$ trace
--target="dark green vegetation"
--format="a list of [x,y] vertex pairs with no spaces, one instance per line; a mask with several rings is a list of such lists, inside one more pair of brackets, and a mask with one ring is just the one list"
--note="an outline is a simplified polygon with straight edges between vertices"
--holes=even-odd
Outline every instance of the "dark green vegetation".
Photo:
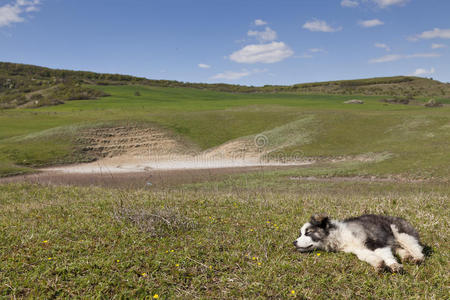
[[[7,298],[62,298],[69,297],[136,298],[151,297],[156,294],[162,299],[180,298],[227,299],[243,298],[250,299],[264,298],[351,299],[357,298],[386,299],[444,299],[448,297],[449,275],[448,211],[450,189],[448,185],[426,184],[343,182],[321,182],[291,181],[289,177],[261,174],[241,177],[219,183],[209,183],[157,191],[15,185],[0,186],[0,296]],[[375,273],[372,267],[350,254],[318,252],[303,254],[294,251],[292,242],[297,236],[300,225],[313,213],[325,211],[337,219],[365,213],[393,214],[406,218],[417,227],[427,248],[428,256],[423,266],[405,264],[405,274]]]
[[405,76],[352,80],[347,80],[299,84],[288,86],[276,86],[268,85],[261,87],[219,84],[190,83],[165,80],[152,80],[144,78],[117,74],[102,74],[91,72],[80,71],[58,70],[35,66],[0,62],[0,108],[27,107],[36,107],[61,104],[69,100],[94,99],[108,95],[98,90],[86,87],[85,85],[143,85],[157,87],[182,87],[236,93],[263,93],[286,92],[300,94],[329,94],[362,95],[385,95],[411,98],[416,97],[450,97],[450,85],[424,78]]

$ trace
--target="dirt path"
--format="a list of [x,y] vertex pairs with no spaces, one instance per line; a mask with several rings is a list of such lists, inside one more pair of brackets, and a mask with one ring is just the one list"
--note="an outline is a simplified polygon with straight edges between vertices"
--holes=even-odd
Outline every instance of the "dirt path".
[[110,173],[114,174],[125,173],[133,173],[146,172],[154,170],[164,171],[171,170],[197,170],[241,168],[299,166],[308,165],[312,162],[302,161],[283,162],[271,161],[264,161],[254,157],[246,157],[234,158],[206,157],[203,155],[192,156],[182,155],[170,155],[155,157],[141,157],[125,155],[116,157],[103,159],[97,162],[41,169],[42,172],[79,174],[101,174]]
[[145,172],[99,173],[89,173],[91,174],[75,173],[45,172],[29,175],[4,178],[0,178],[0,184],[5,183],[29,183],[47,185],[64,185],[87,186],[119,187],[122,188],[147,188],[152,189],[183,184],[212,181],[220,180],[225,178],[230,175],[249,173],[262,173],[273,170],[280,170],[292,168],[296,166],[278,166],[266,167],[263,166],[259,167],[245,167],[223,168],[199,169],[156,170],[150,170]]

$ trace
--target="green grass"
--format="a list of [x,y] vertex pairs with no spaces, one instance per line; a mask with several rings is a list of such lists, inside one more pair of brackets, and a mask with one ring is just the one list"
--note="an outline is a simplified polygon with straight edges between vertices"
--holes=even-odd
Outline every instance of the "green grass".
[[[168,88],[137,86],[91,86],[112,95],[98,100],[76,100],[62,105],[32,109],[0,110],[0,161],[9,162],[15,165],[33,167],[92,160],[81,152],[73,129],[85,126],[92,127],[107,123],[111,126],[138,123],[142,126],[158,126],[171,131],[201,149],[207,149],[237,138],[250,137],[263,132],[269,136],[276,149],[288,153],[300,151],[309,157],[323,158],[328,157],[349,156],[373,152],[388,152],[392,154],[391,159],[364,169],[362,173],[382,175],[391,173],[422,176],[446,176],[449,170],[441,166],[450,165],[448,156],[449,138],[448,124],[450,120],[449,107],[432,109],[417,105],[386,104],[379,102],[380,96],[302,95],[285,93],[269,94],[237,94],[186,88]],[[357,98],[365,101],[364,105],[351,105],[342,103],[350,98]],[[26,136],[49,132],[55,128],[61,134],[43,134],[31,139]],[[0,168],[0,176],[11,174],[9,170]],[[303,125],[292,127],[297,121]],[[315,121],[302,123],[306,119]],[[135,96],[137,90],[142,96]],[[275,143],[283,141],[281,146]],[[307,135],[308,141],[303,140]]]
[[[164,190],[125,190],[65,187],[43,187],[28,185],[0,185],[0,296],[6,298],[95,298],[145,298],[158,294],[161,299],[185,298],[219,299],[244,298],[248,299],[269,298],[345,299],[352,298],[391,299],[444,299],[448,297],[449,276],[448,209],[450,189],[448,185],[438,184],[373,183],[355,182],[326,183],[299,181],[291,182],[288,177],[265,174],[223,182],[200,184]],[[404,217],[417,227],[425,244],[431,249],[431,255],[422,266],[405,264],[405,274],[376,274],[372,267],[349,254],[318,252],[303,254],[294,251],[292,242],[297,236],[299,228],[312,213],[327,212],[332,217],[341,218],[364,213],[390,214]],[[170,219],[170,226],[159,217]]]
[[[21,185],[0,185],[0,298],[149,298],[156,294],[162,299],[300,298],[444,299],[448,296],[449,276],[449,250],[448,218],[450,159],[450,107],[429,109],[419,105],[387,105],[378,101],[382,97],[329,95],[261,94],[237,94],[195,89],[134,86],[96,86],[112,96],[96,100],[71,101],[62,105],[32,109],[0,110],[0,176],[23,174],[35,171],[35,167],[93,160],[93,156],[83,152],[79,137],[85,129],[121,126],[158,127],[169,131],[196,149],[208,149],[234,139],[251,140],[259,133],[268,137],[268,149],[284,156],[298,154],[318,162],[312,165],[292,169],[232,176],[220,181],[177,186],[166,189],[155,187],[137,190]],[[326,212],[337,219],[367,213],[389,214],[404,217],[417,227],[431,255],[422,266],[405,265],[406,274],[376,274],[372,267],[349,254],[317,252],[306,254],[295,252],[292,245],[301,224],[317,212]],[[399,181],[340,181],[338,177],[360,176],[373,177],[398,178]],[[364,105],[347,105],[342,102],[352,98],[364,99]],[[308,176],[333,178],[314,181],[301,179]],[[404,182],[405,178],[421,178],[425,181]]]

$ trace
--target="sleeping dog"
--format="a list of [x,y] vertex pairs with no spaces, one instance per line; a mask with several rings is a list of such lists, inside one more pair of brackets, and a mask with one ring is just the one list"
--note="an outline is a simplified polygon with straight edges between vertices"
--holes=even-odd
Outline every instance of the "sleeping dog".
[[404,219],[396,217],[377,215],[364,215],[343,220],[331,220],[325,215],[315,215],[311,217],[310,221],[302,226],[299,238],[294,241],[294,245],[299,252],[307,252],[315,250],[335,251],[341,251],[355,254],[359,259],[368,263],[378,271],[384,270],[386,266],[392,272],[401,272],[403,268],[397,261],[393,254],[394,251],[403,261],[411,261],[418,264],[424,261],[423,248],[420,243],[419,236],[414,227]]

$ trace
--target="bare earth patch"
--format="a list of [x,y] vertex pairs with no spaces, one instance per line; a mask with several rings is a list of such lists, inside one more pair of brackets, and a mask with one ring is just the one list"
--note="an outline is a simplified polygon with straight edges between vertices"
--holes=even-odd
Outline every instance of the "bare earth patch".
[[201,152],[196,150],[162,130],[151,128],[106,127],[86,130],[83,136],[78,139],[84,146],[83,150],[102,158],[97,161],[89,163],[40,169],[41,171],[66,173],[89,174],[146,172],[152,170],[212,169],[227,168],[259,167],[303,165],[311,164],[311,161],[301,161],[297,159],[292,161],[284,162],[269,160],[263,158],[266,153],[262,148],[258,147],[252,139],[240,139],[228,142],[218,147]]

